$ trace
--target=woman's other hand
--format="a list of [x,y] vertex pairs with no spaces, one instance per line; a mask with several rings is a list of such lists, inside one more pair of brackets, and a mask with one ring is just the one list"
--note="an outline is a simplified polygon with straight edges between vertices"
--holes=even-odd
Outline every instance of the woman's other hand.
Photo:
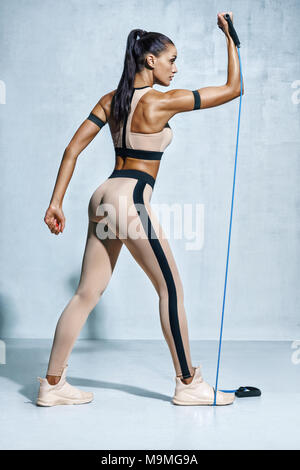
[[51,204],[50,203],[49,207],[46,212],[44,219],[45,222],[49,228],[51,232],[57,235],[61,232],[63,232],[65,225],[65,217],[62,208],[59,207]]
[[[228,22],[225,20],[224,15],[228,12],[222,12],[217,14],[217,23],[219,28],[223,31],[226,36],[229,36]],[[230,17],[233,24],[233,16],[232,12],[229,12]]]

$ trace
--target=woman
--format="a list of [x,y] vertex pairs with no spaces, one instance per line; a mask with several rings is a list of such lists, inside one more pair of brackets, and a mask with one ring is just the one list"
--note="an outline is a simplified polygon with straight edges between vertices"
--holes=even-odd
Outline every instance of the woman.
[[[150,205],[150,201],[163,152],[172,140],[172,130],[167,122],[177,113],[218,106],[238,97],[240,93],[239,61],[237,51],[228,31],[228,25],[221,12],[217,17],[217,24],[225,34],[228,51],[228,70],[227,83],[222,86],[207,87],[197,90],[174,89],[163,93],[152,88],[154,84],[168,87],[177,70],[176,63],[177,51],[173,42],[163,34],[136,29],[131,31],[128,37],[123,72],[117,89],[103,96],[76,132],[65,150],[49,207],[43,220],[55,236],[64,231],[65,219],[62,208],[63,198],[75,167],[78,156],[105,124],[109,124],[116,155],[115,167],[111,175],[92,194],[88,208],[89,222],[85,249],[78,288],[59,318],[55,332],[46,378],[38,377],[40,386],[37,404],[43,406],[86,403],[92,401],[93,393],[84,392],[70,385],[66,380],[67,361],[82,327],[108,285],[121,249],[124,244],[150,279],[158,293],[161,326],[171,354],[176,374],[176,386],[173,403],[179,405],[212,405],[214,398],[214,389],[202,379],[200,368],[192,366],[183,296],[183,287],[170,246]],[[222,405],[234,402],[234,395],[218,391],[216,404]]]

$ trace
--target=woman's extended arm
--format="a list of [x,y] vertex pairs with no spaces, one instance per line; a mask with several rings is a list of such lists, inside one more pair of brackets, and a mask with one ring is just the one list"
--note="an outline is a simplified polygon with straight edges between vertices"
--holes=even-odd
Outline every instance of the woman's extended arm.
[[65,219],[62,208],[63,199],[67,188],[73,174],[75,166],[76,166],[77,158],[82,151],[94,138],[107,121],[106,115],[104,109],[101,104],[102,97],[93,109],[88,117],[80,126],[75,133],[70,142],[65,149],[59,169],[49,206],[44,217],[44,221],[48,226],[51,232],[57,235],[64,230],[65,224]]
[[[219,86],[212,86],[201,88],[196,90],[176,89],[164,93],[164,98],[159,101],[160,111],[166,112],[166,119],[169,119],[177,113],[218,106],[232,100],[240,95],[240,78],[239,59],[235,44],[229,33],[227,21],[223,17],[224,13],[218,13],[218,26],[224,32],[226,39],[228,55],[228,62],[227,81],[225,85]],[[242,81],[242,95],[244,93],[243,79]],[[233,19],[231,11],[230,18]]]
[[[229,34],[228,29],[228,25],[225,19],[221,16],[224,22],[226,22],[227,28],[224,32],[227,44],[228,60],[227,81],[224,86],[214,86],[202,88],[198,90],[201,98],[201,109],[218,106],[227,102],[239,96],[241,87],[240,82],[240,72],[239,59],[236,47],[233,40]],[[243,78],[242,81],[242,94],[244,94],[244,89]],[[219,16],[218,21],[221,21]]]

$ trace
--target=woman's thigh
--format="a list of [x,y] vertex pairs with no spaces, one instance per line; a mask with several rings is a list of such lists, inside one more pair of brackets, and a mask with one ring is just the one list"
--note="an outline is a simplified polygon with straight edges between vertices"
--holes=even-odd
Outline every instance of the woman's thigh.
[[157,292],[161,295],[171,293],[175,288],[179,301],[183,300],[183,288],[179,272],[170,246],[167,238],[155,213],[150,204],[152,193],[151,185],[136,180],[130,186],[127,196],[127,214],[125,218],[122,212],[122,217],[116,218],[116,231],[122,241],[151,280]]
[[106,288],[110,280],[123,244],[117,237],[113,238],[100,239],[97,234],[97,223],[89,220],[86,241],[82,263],[80,279],[76,293],[78,294],[85,295],[87,298],[97,300]]
[[142,181],[131,178],[113,178],[105,181],[92,195],[89,205],[89,219],[96,222],[96,232],[102,243],[112,247],[112,252],[115,253],[120,244],[124,244],[150,279],[159,295],[168,294],[175,288],[179,300],[183,300],[183,289],[180,276],[170,245],[157,217],[150,204],[153,189],[150,185]]

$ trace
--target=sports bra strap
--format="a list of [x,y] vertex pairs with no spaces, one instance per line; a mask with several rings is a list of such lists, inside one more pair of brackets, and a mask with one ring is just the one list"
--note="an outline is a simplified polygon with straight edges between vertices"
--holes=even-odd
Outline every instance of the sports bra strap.
[[115,147],[115,152],[116,156],[121,156],[128,157],[139,158],[147,160],[161,160],[161,158],[163,154],[163,152],[153,151],[134,149],[128,148]]
[[[126,116],[124,120],[124,124],[122,132],[122,148],[126,148],[126,139],[127,135],[131,132],[131,124],[133,115],[136,108],[140,100],[144,95],[145,94],[153,88],[149,86],[144,86],[146,87],[134,88],[133,89],[130,102],[130,111]],[[137,89],[144,89],[136,99],[135,90]]]

